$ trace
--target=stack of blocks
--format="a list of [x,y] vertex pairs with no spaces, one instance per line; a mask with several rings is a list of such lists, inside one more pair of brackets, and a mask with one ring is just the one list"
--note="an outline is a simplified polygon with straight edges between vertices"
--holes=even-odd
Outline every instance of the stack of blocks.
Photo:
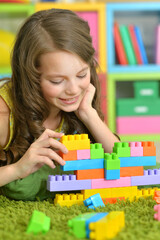
[[70,228],[70,233],[74,234],[77,238],[86,238],[102,240],[107,239],[111,239],[115,237],[120,230],[124,227],[125,223],[125,219],[124,212],[122,211],[113,211],[109,213],[105,212],[97,213],[88,213],[82,214],[68,221],[68,224]]
[[[61,141],[67,148],[69,152],[66,154],[60,153],[61,157],[66,161],[65,165],[60,167],[64,171],[74,171],[74,174],[68,175],[55,175],[57,176],[49,175],[47,183],[47,189],[54,192],[61,191],[69,191],[80,190],[83,195],[79,204],[83,204],[83,200],[86,199],[95,194],[100,193],[101,197],[106,200],[106,202],[119,198],[124,199],[129,198],[129,200],[133,201],[135,197],[154,195],[154,191],[148,190],[138,190],[136,186],[160,184],[160,169],[148,170],[143,169],[144,166],[152,166],[156,165],[156,149],[153,142],[134,142],[126,143],[118,142],[114,145],[112,154],[105,153],[101,143],[91,144],[87,134],[77,135],[67,135],[62,137]],[[63,205],[62,203],[64,199],[62,196],[61,200],[59,194],[54,203],[59,203]],[[65,204],[70,205],[68,197],[68,203]],[[74,202],[76,204],[76,198]],[[73,193],[72,198],[73,200]]]

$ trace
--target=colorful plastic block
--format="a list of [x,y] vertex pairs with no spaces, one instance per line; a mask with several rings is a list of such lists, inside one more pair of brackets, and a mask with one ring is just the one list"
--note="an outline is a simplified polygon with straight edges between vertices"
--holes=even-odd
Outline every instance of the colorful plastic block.
[[110,153],[112,154],[106,153],[104,155],[104,168],[107,170],[111,170],[120,169],[120,159],[119,159],[117,154],[115,153]]
[[116,201],[119,201],[124,200],[125,202],[125,197],[119,197],[115,198],[106,198],[102,200],[106,203],[105,204],[109,203],[114,204],[118,202]]
[[135,186],[148,185],[160,184],[160,169],[150,169],[148,170],[144,170],[144,175],[142,176],[135,176],[131,177],[131,186]]
[[138,189],[137,192],[136,199],[139,199],[141,197],[146,198],[152,196],[153,197],[156,190],[157,192],[158,188],[141,188],[143,189]]
[[77,150],[70,150],[70,152],[69,150],[67,154],[65,154],[60,151],[59,154],[62,158],[63,160],[68,161],[72,161],[70,160],[74,161],[72,160],[77,160]]
[[105,206],[99,193],[96,194],[83,201],[85,206],[86,206],[90,209],[94,209],[98,207],[104,207]]
[[87,238],[89,238],[90,231],[89,226],[90,223],[93,222],[97,222],[98,221],[107,215],[109,214],[106,212],[102,212],[104,213],[98,213],[90,218],[86,220],[86,228]]
[[104,169],[105,173],[105,179],[107,180],[111,180],[120,179],[120,169],[110,170],[108,170]]
[[102,148],[102,144],[98,143],[94,143],[96,144],[90,144],[90,151],[91,157],[89,158],[94,159],[104,158],[104,149]]
[[120,177],[124,177],[137,176],[143,176],[143,170],[144,172],[143,167],[144,166],[139,166],[137,167],[121,167],[120,170]]
[[78,193],[76,194],[56,194],[54,201],[54,204],[59,204],[61,206],[67,206],[69,207],[75,204],[78,205],[83,205],[84,198],[83,194]]
[[125,219],[124,212],[122,211],[115,211],[111,212],[106,216],[100,220],[96,222],[90,223],[89,228],[91,231],[90,236],[89,234],[90,239],[99,239],[97,240],[111,239],[115,237],[119,231],[123,230],[122,229],[125,225]]
[[125,142],[115,142],[113,149],[113,152],[116,153],[117,153],[118,157],[130,157],[130,150],[129,143]]
[[119,157],[120,161],[120,167],[127,167],[142,166],[155,166],[156,164],[156,156],[141,156],[139,157]]
[[104,178],[104,168],[100,169],[92,169],[82,170],[78,170],[74,171],[75,176],[76,174],[77,180],[90,179],[95,179]]
[[122,177],[122,178],[114,180],[97,179],[92,179],[91,182],[92,185],[91,186],[92,189],[98,189],[102,188],[100,189],[109,188],[123,187],[127,187],[131,186],[131,178],[129,177]]
[[154,142],[142,142],[143,150],[143,156],[156,156],[156,148],[154,144]]
[[154,219],[155,219],[159,221],[160,221],[160,204],[157,205],[156,206],[155,204],[154,209],[156,212],[154,215]]
[[90,159],[90,149],[86,149],[82,150],[77,150],[77,160],[88,159]]
[[34,210],[31,217],[30,221],[27,228],[27,233],[32,233],[36,235],[39,233],[43,233],[43,234],[48,232],[50,228],[50,218],[43,213],[36,210]]
[[86,220],[90,218],[96,214],[97,213],[85,213],[87,214],[82,214],[68,221],[68,226],[70,227],[69,232],[69,233],[73,234],[78,238],[86,238],[87,235],[86,230]]
[[49,192],[62,191],[67,191],[78,190],[87,189],[91,189],[91,180],[76,180],[76,176],[71,174],[69,175],[49,175],[48,177],[47,186],[47,190],[51,191]]
[[158,190],[154,192],[154,196],[153,199],[157,202],[155,203],[160,204],[160,190],[159,192]]
[[59,141],[64,144],[68,150],[75,150],[86,149],[90,149],[90,141],[87,134],[78,134],[74,135],[66,135],[62,136],[61,140]]
[[129,142],[130,152],[130,156],[143,156],[143,150],[142,143],[140,142]]
[[64,171],[71,171],[78,170],[95,169],[102,169],[104,166],[104,159],[88,159],[84,160],[70,161],[66,161],[66,164],[64,166],[60,166],[60,169]]

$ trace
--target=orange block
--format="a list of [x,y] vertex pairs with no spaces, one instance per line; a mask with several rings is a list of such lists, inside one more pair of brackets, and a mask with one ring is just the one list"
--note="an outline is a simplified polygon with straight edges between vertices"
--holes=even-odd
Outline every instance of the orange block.
[[154,144],[154,142],[147,141],[149,142],[142,142],[143,150],[143,156],[156,156],[156,148]]
[[157,202],[155,203],[160,204],[160,190],[159,192],[158,190],[154,192],[154,196],[153,199]]
[[119,198],[119,200],[124,200],[125,202],[125,197],[118,197],[116,198],[107,198],[103,199],[105,198],[102,199],[105,205],[106,204],[108,203],[115,204]]
[[120,177],[124,177],[137,176],[143,176],[143,166],[138,166],[134,167],[121,167],[120,170]]
[[104,178],[104,169],[90,169],[86,170],[78,170],[74,171],[74,173],[77,177],[77,180],[93,179],[97,179]]
[[62,158],[62,159],[66,161],[70,161],[77,160],[77,150],[70,150],[70,152],[69,150],[67,154],[65,154],[61,152],[59,152],[59,154]]

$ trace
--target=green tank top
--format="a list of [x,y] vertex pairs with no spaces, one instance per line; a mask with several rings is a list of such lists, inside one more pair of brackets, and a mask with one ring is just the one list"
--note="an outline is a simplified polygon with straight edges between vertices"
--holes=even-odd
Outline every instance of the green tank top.
[[[34,173],[30,175],[23,179],[16,180],[0,188],[0,193],[3,195],[12,199],[19,200],[36,200],[37,198],[41,200],[54,197],[56,193],[52,193],[47,190],[47,183],[48,175],[52,175],[73,173],[74,172],[65,172],[65,173],[61,170],[59,166],[58,165],[55,169],[51,169],[48,165],[44,165],[44,166]],[[3,85],[0,89],[0,95],[5,101],[10,109],[10,134],[9,141],[5,147],[3,149],[7,150],[6,149],[8,148],[13,136],[13,130],[14,120],[12,114],[12,103],[11,98],[9,94],[9,91],[11,87],[11,82],[8,82]],[[63,119],[59,127],[56,131],[61,132],[65,132],[64,122]]]

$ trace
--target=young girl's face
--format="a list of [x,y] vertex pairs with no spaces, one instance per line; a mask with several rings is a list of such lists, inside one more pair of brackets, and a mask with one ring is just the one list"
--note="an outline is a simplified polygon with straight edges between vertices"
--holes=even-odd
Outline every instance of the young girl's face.
[[41,56],[40,61],[40,67],[39,69],[41,73],[41,87],[43,94],[44,98],[46,99],[50,106],[50,110],[54,111],[58,111],[62,110],[66,112],[69,112],[77,110],[84,95],[90,83],[90,69],[88,65],[84,62],[77,56],[71,53],[64,51],[56,51],[54,52],[48,53]]

